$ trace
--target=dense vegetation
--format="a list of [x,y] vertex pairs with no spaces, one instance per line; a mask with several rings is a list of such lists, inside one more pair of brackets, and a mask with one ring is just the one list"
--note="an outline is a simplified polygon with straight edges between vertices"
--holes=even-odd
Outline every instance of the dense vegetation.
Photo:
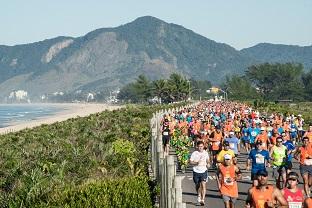
[[168,79],[162,79],[151,81],[145,76],[141,75],[137,78],[135,82],[129,84],[123,87],[118,95],[118,99],[125,101],[137,103],[147,102],[149,100],[155,97],[159,98],[158,102],[163,103],[167,103],[187,100],[189,97],[193,97],[199,99],[199,97],[204,96],[207,90],[211,87],[211,82],[204,80],[203,81],[199,80],[187,79],[178,74],[172,73]]
[[32,129],[27,129],[16,133],[12,133],[0,136],[1,155],[0,166],[0,207],[133,207],[152,207],[151,193],[148,185],[149,181],[147,174],[148,154],[150,135],[149,120],[157,107],[129,107],[113,111],[106,111],[81,118],[72,119],[50,125],[45,125]]
[[312,101],[312,71],[305,73],[301,64],[294,64],[290,63],[282,64],[278,63],[274,64],[265,63],[267,64],[254,65],[250,66],[243,76],[238,76],[228,77],[223,86],[228,92],[229,98],[235,100],[258,99],[268,101],[286,100],[301,101]]

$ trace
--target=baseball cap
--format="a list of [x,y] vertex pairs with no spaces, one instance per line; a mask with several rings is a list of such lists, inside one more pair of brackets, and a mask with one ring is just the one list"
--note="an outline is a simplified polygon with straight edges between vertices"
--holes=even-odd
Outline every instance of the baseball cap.
[[224,141],[223,145],[225,146],[229,146],[230,145],[228,141]]
[[279,137],[275,140],[278,142],[282,142],[284,140],[280,137]]
[[295,172],[289,172],[288,177],[287,175],[287,179],[297,179],[298,180],[299,179],[299,175]]
[[257,172],[257,176],[263,176],[267,177],[268,176],[268,172],[265,170],[260,170]]
[[224,157],[225,160],[229,160],[232,159],[232,156],[228,154],[225,154]]
[[234,135],[234,132],[232,131],[229,132],[230,135]]
[[267,129],[265,127],[261,127],[261,131],[265,131]]

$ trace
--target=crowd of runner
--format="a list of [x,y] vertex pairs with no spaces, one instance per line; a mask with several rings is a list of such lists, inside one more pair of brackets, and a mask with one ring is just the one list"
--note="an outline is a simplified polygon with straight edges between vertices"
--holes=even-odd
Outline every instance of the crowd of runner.
[[[242,173],[237,164],[237,157],[241,151],[248,154],[246,158],[246,166],[240,168],[250,171],[252,183],[246,198],[246,207],[262,208],[269,207],[288,207],[293,208],[312,207],[312,198],[310,198],[310,190],[312,183],[312,124],[304,131],[304,120],[301,115],[297,115],[273,113],[269,115],[262,115],[245,104],[230,102],[202,102],[195,107],[187,108],[180,111],[165,115],[162,120],[163,145],[165,153],[169,155],[170,141],[171,137],[177,129],[181,130],[182,134],[188,136],[196,149],[190,156],[189,161],[193,168],[193,178],[198,196],[197,199],[198,205],[205,206],[206,184],[208,177],[208,169],[212,168],[216,173],[218,187],[226,208],[234,208],[238,195],[238,189],[237,180],[241,179]],[[292,170],[293,158],[300,162],[300,174],[303,180],[304,186],[303,190],[298,187],[299,181],[299,175]],[[268,168],[272,168],[272,176],[277,184],[268,184]]]

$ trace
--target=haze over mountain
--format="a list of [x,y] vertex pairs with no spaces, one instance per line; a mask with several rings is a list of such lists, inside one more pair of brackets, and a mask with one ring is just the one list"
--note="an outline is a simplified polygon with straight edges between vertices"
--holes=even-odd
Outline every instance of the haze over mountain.
[[0,100],[7,96],[14,90],[26,90],[31,97],[40,96],[46,93],[63,92],[74,92],[78,90],[94,92],[101,91],[108,92],[134,80],[139,74],[145,74],[151,79],[165,78],[174,72],[182,74],[189,78],[210,80],[213,84],[217,84],[223,81],[226,75],[241,74],[252,64],[266,62],[296,62],[303,63],[306,69],[312,68],[312,46],[305,47],[268,44],[261,44],[239,51],[229,45],[213,41],[179,25],[171,24],[150,16],[145,16],[127,24],[114,28],[106,28],[98,29],[78,38],[68,37],[59,37],[34,43],[12,46],[0,46]]

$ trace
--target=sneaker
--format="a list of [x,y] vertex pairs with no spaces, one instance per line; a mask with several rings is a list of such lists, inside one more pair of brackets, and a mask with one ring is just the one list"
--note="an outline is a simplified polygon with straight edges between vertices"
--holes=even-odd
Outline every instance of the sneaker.
[[204,200],[201,200],[200,203],[201,206],[204,206],[205,204]]
[[197,202],[200,203],[201,201],[201,196],[199,195],[197,199]]

